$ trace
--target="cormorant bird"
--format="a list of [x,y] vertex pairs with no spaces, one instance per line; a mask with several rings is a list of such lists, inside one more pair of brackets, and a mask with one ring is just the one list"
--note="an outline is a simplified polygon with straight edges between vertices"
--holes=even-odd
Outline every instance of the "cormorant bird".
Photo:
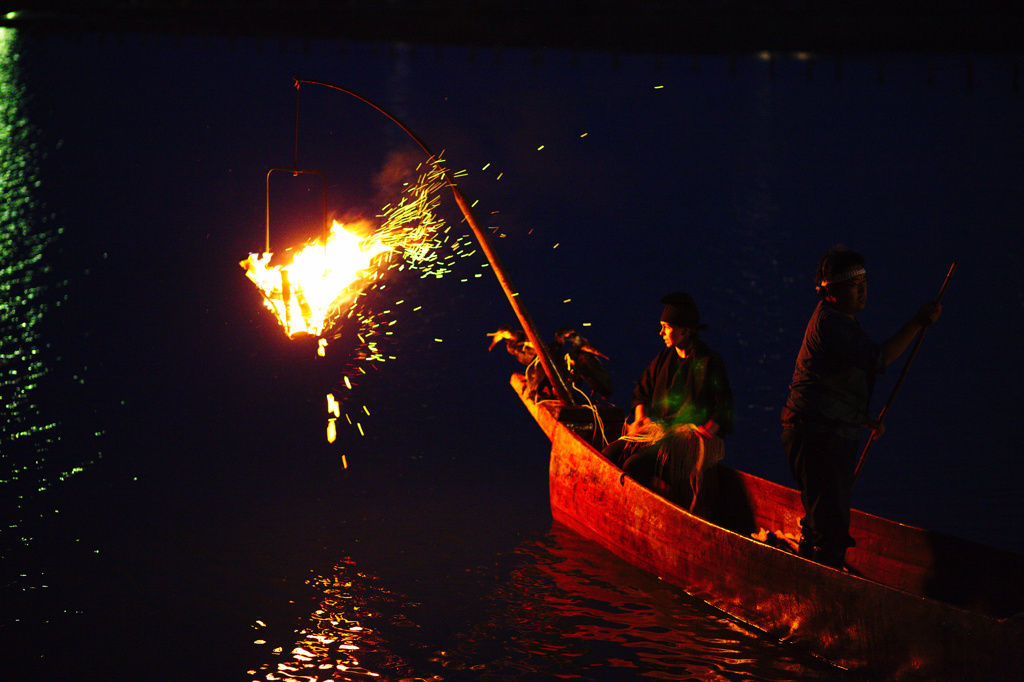
[[[509,326],[502,326],[495,332],[486,334],[492,337],[489,351],[502,341],[505,341],[507,351],[525,366],[526,388],[528,397],[535,400],[542,394],[553,394],[553,390],[542,366],[536,356],[536,350],[523,331]],[[555,342],[546,344],[548,352],[554,362],[561,360],[563,343],[556,338]]]
[[536,351],[524,332],[506,325],[498,328],[496,332],[486,334],[493,338],[488,350],[492,350],[500,341],[505,341],[507,351],[512,355],[522,364],[528,366],[532,363],[536,356]]
[[579,378],[589,386],[592,397],[595,393],[602,399],[607,401],[612,395],[612,387],[610,377],[606,369],[598,358],[609,358],[594,347],[572,327],[563,327],[556,333],[556,341],[561,348],[568,342],[569,347],[565,354],[568,359],[568,364],[571,374],[571,379],[575,384]]

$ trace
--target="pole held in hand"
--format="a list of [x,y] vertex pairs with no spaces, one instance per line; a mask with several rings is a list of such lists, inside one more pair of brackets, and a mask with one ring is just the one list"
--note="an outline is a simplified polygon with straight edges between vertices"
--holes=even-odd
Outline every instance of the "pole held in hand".
[[[894,387],[878,418],[879,425],[883,424],[887,413],[907,374],[911,364],[919,348],[928,327],[922,327],[918,333],[913,347]],[[877,437],[878,431],[872,431],[858,462],[854,474],[854,482],[858,478],[867,455]],[[953,262],[943,283],[935,303],[940,303],[956,268],[957,262]]]

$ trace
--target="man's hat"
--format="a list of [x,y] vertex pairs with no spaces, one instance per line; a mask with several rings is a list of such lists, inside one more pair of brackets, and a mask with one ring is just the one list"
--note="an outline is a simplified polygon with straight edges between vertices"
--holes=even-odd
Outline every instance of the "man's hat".
[[673,292],[663,297],[661,301],[666,306],[660,319],[674,327],[682,327],[698,329],[707,329],[707,324],[701,324],[699,312],[696,304],[691,296],[684,292]]

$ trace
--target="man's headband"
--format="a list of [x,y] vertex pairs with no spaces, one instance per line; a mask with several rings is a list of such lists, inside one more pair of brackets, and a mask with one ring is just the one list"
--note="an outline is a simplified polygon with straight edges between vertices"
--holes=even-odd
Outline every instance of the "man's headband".
[[866,274],[865,268],[861,265],[857,265],[846,270],[840,272],[821,282],[818,288],[825,287],[831,284],[845,282],[858,276]]

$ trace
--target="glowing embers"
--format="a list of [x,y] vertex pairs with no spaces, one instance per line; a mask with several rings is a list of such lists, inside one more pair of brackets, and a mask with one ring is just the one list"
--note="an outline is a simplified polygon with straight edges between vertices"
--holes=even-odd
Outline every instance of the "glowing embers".
[[332,321],[341,315],[362,288],[361,284],[371,277],[374,258],[392,249],[372,238],[364,239],[334,221],[325,246],[317,241],[306,245],[295,254],[291,263],[284,265],[271,265],[273,253],[250,254],[248,258],[240,263],[249,279],[261,290],[266,305],[275,315],[290,337],[303,332],[316,336],[329,328]]

